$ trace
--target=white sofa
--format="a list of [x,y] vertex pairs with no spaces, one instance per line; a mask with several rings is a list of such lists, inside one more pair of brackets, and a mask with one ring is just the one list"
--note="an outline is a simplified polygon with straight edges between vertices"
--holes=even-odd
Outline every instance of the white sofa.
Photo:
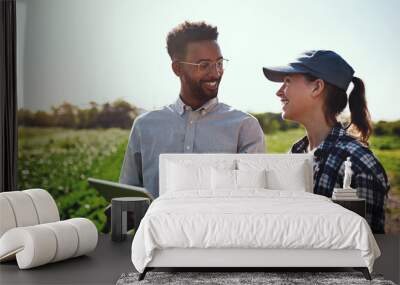
[[0,262],[16,259],[20,269],[26,269],[35,267],[49,263],[83,255],[95,249],[98,239],[98,235],[96,227],[90,220],[83,218],[74,218],[64,221],[60,221],[58,209],[54,200],[48,192],[42,189],[28,189],[30,190],[6,192],[0,193]]

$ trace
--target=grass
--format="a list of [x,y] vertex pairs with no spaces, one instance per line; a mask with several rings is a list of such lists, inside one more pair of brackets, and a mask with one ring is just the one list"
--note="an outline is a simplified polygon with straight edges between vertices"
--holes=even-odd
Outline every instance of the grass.
[[[114,154],[104,158],[94,170],[93,168],[93,177],[100,179],[108,180],[118,182],[121,168],[123,161],[128,141],[128,136],[126,140],[122,140],[118,146]],[[127,132],[127,137],[129,134]]]
[[112,129],[102,130],[69,130],[57,128],[19,128],[18,174],[18,189],[41,188],[46,189],[54,198],[59,209],[61,218],[66,219],[79,216],[91,219],[99,229],[103,228],[106,219],[103,210],[107,203],[94,189],[89,188],[87,178],[93,176],[118,181],[121,162],[129,134],[129,130]]
[[302,129],[294,129],[284,132],[277,132],[273,134],[268,134],[265,139],[266,143],[266,151],[269,153],[286,153],[290,150],[293,143],[300,139],[305,135],[305,131]]

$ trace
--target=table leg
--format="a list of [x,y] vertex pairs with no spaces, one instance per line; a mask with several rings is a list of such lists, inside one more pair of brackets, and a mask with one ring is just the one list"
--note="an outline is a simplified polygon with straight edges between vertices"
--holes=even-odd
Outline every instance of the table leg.
[[121,241],[124,239],[123,236],[123,213],[125,213],[125,231],[126,229],[126,212],[124,212],[120,204],[118,203],[113,203],[111,209],[111,229],[112,233],[111,233],[113,242],[114,241]]
[[145,214],[149,206],[148,202],[147,201],[143,201],[145,202],[136,203],[133,210],[134,228],[136,233],[141,221]]

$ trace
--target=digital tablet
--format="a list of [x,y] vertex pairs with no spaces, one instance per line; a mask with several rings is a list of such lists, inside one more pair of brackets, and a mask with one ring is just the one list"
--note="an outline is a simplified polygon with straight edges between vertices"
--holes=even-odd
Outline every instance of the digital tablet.
[[110,203],[112,198],[123,197],[142,197],[149,198],[152,202],[154,199],[153,195],[142,187],[134,186],[105,180],[93,178],[88,178],[88,182],[90,186],[94,188]]

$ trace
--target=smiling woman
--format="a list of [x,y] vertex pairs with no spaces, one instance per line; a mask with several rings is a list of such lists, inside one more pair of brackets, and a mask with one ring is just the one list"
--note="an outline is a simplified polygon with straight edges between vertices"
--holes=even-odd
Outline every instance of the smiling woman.
[[[307,135],[291,147],[291,153],[313,153],[315,161],[314,172],[314,193],[331,197],[334,189],[344,187],[344,171],[346,159],[352,161],[354,175],[351,186],[357,190],[359,197],[366,200],[366,218],[375,233],[384,233],[385,218],[384,205],[390,187],[386,173],[382,165],[367,147],[372,127],[365,97],[365,88],[362,80],[354,76],[354,70],[342,57],[333,51],[325,50],[312,50],[303,53],[297,58],[286,66],[278,67],[267,67],[263,69],[265,76],[271,81],[283,83],[276,93],[283,103],[282,117],[300,123],[305,127]],[[346,131],[349,127],[345,128],[338,122],[337,117],[347,105],[348,100],[351,116],[352,135]],[[352,81],[353,87],[348,99],[346,91]]]

